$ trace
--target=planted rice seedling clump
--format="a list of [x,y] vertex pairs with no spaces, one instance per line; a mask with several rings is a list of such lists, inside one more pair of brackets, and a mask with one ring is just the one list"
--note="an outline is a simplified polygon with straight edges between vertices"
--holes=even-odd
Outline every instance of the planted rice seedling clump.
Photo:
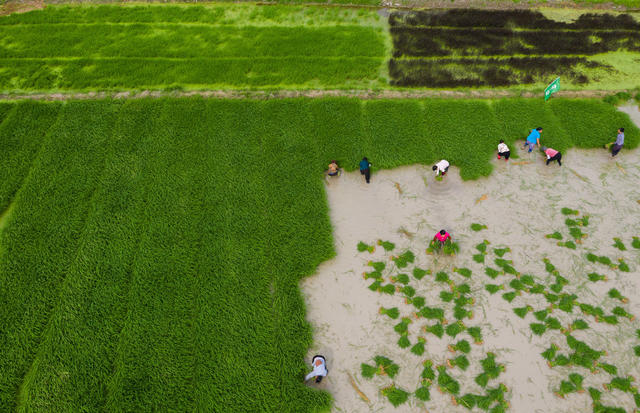
[[408,332],[408,326],[412,321],[411,319],[407,317],[403,317],[400,323],[399,323],[394,326],[394,330],[399,334],[404,334]]
[[408,398],[409,393],[402,389],[395,387],[395,385],[382,389],[382,393],[389,401],[394,407],[396,407],[406,402]]
[[382,356],[378,356],[374,357],[375,366],[376,365],[378,369],[377,375],[386,375],[390,377],[390,378],[394,378],[397,374],[399,370],[399,366],[390,359],[386,357]]
[[472,274],[472,271],[466,268],[454,268],[454,270],[453,271],[467,278],[470,278]]
[[406,274],[399,274],[395,276],[392,276],[391,278],[391,282],[396,283],[398,283],[406,285],[409,283],[409,276]]
[[408,250],[396,257],[392,257],[392,259],[395,263],[398,268],[403,268],[407,267],[409,263],[413,263],[415,259],[415,255],[409,250]]
[[632,240],[632,246],[637,249],[640,249],[640,238],[634,236]]
[[478,263],[483,264],[485,260],[485,256],[482,254],[474,254],[472,258],[473,258],[474,261]]
[[385,251],[391,251],[395,248],[395,244],[391,242],[388,241],[378,240],[378,245],[382,246]]
[[454,338],[465,330],[466,327],[462,321],[458,320],[458,321],[447,326],[445,330],[446,334]]
[[499,271],[496,270],[490,267],[486,267],[485,270],[485,274],[491,278],[493,279],[497,278],[500,274]]
[[514,300],[517,295],[518,297],[518,293],[514,291],[510,291],[512,292],[509,292],[502,294],[503,299],[510,303]]
[[627,297],[623,296],[617,289],[613,288],[612,288],[607,293],[610,298],[618,300],[622,302],[622,303],[626,303],[629,301]]
[[616,248],[617,248],[622,251],[626,251],[626,247],[620,238],[613,238],[614,242],[613,246]]
[[416,296],[407,299],[407,304],[411,304],[418,309],[419,309],[425,306],[426,301],[424,297]]
[[368,265],[374,268],[374,270],[380,273],[386,268],[386,264],[383,262],[376,262],[370,261],[369,260]]
[[572,227],[569,229],[570,235],[577,241],[575,242],[581,243],[582,239],[587,237],[587,234],[583,233],[580,228],[576,227]]
[[576,244],[572,241],[567,241],[565,242],[558,242],[557,245],[560,246],[561,246],[574,250],[576,249]]
[[397,343],[399,347],[404,349],[405,348],[409,347],[411,344],[410,340],[409,340],[407,332],[401,335],[401,336]]
[[368,251],[369,253],[373,253],[375,250],[375,246],[373,245],[369,245],[361,241],[360,241],[357,246],[358,251],[361,252]]
[[589,280],[593,282],[602,281],[607,281],[607,277],[604,275],[600,274],[593,272],[595,273],[589,273],[588,276]]
[[486,283],[485,288],[490,294],[493,294],[499,291],[504,289],[504,285],[487,284]]
[[481,331],[479,327],[467,327],[467,332],[474,341],[475,344],[481,344],[483,343]]
[[424,270],[416,267],[416,268],[413,269],[413,275],[417,280],[421,280],[425,275],[430,274],[431,274],[431,271],[429,270]]
[[619,259],[618,260],[618,269],[623,272],[629,272],[630,270],[630,269],[627,263],[621,258]]
[[442,338],[444,334],[444,328],[442,324],[440,323],[436,323],[436,324],[429,326],[425,326],[425,329],[424,329],[426,333],[430,333],[434,335],[439,338]]
[[386,315],[392,319],[397,319],[399,316],[399,311],[397,307],[389,308],[388,309],[383,307],[381,307],[379,311],[380,314]]
[[420,400],[425,401],[429,401],[430,399],[430,392],[429,388],[424,386],[420,386],[414,393],[416,397]]
[[579,211],[567,207],[563,207],[560,212],[564,215],[579,215]]
[[453,395],[457,395],[460,390],[460,384],[452,377],[446,373],[446,367],[442,366],[437,366],[438,376],[438,385],[441,391],[444,392],[449,393]]
[[511,251],[510,248],[506,247],[507,248],[494,248],[493,250],[495,254],[499,257],[503,257],[506,253]]
[[544,237],[558,240],[562,240],[563,238],[561,233],[556,231],[557,232],[555,232],[551,234],[548,234]]
[[514,308],[513,310],[516,315],[523,319],[525,318],[526,314],[533,311],[533,308],[530,306],[524,306],[526,307]]
[[487,229],[487,226],[483,224],[473,223],[472,222],[471,227],[472,230],[477,232],[482,230]]
[[534,334],[541,336],[545,332],[547,328],[545,324],[536,323],[532,323],[531,322],[530,327]]
[[425,348],[426,339],[423,337],[418,337],[418,342],[411,348],[411,352],[419,356],[423,355]]
[[636,318],[621,307],[617,306],[615,307],[614,307],[612,311],[613,315],[620,317],[627,318],[632,321]]
[[465,355],[461,355],[451,359],[447,359],[446,363],[449,368],[459,367],[461,370],[465,371],[468,367],[470,363]]

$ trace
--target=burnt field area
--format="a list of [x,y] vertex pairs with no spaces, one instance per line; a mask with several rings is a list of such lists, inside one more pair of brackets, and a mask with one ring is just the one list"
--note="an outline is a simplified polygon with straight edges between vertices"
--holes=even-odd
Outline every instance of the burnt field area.
[[499,11],[455,9],[443,11],[427,11],[395,12],[388,16],[393,44],[393,57],[389,63],[391,83],[397,86],[446,87],[508,86],[548,81],[551,76],[562,76],[574,84],[588,84],[590,79],[583,69],[616,70],[612,67],[589,60],[587,56],[620,51],[636,53],[640,52],[640,24],[629,15],[593,14],[584,14],[571,23],[551,20],[539,12],[527,10]]

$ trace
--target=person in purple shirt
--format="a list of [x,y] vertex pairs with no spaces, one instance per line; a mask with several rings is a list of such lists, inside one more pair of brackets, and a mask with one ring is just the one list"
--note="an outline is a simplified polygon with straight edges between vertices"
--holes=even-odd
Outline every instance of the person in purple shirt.
[[624,128],[620,128],[619,127],[617,136],[615,141],[611,146],[611,151],[612,157],[615,157],[621,149],[624,143]]
[[541,133],[543,129],[542,127],[538,127],[535,129],[531,130],[531,132],[527,138],[526,139],[525,144],[523,148],[528,146],[529,147],[528,152],[531,153],[533,149],[536,144],[540,147],[540,139]]

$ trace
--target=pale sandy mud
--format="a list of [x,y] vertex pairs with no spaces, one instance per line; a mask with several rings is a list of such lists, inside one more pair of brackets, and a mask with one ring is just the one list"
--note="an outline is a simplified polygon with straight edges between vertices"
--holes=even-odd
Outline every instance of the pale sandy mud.
[[[612,378],[606,373],[592,374],[581,368],[549,368],[540,354],[554,342],[568,352],[564,336],[558,331],[547,332],[541,337],[532,334],[528,324],[536,321],[530,313],[524,320],[513,314],[513,308],[530,304],[538,311],[549,304],[539,296],[522,295],[509,305],[499,294],[489,295],[483,285],[509,282],[512,278],[502,275],[494,281],[484,274],[484,266],[473,261],[474,246],[484,239],[491,241],[490,247],[509,246],[513,252],[506,255],[520,272],[530,274],[548,286],[553,282],[544,267],[543,258],[548,257],[570,283],[563,291],[576,293],[579,301],[601,306],[609,311],[618,304],[605,294],[611,288],[618,288],[631,301],[623,307],[633,314],[640,315],[640,253],[631,247],[631,236],[640,236],[640,151],[623,150],[614,160],[605,150],[571,150],[564,154],[563,165],[545,165],[541,153],[525,154],[508,162],[495,160],[491,177],[471,182],[461,181],[457,168],[452,168],[443,182],[436,182],[430,167],[410,166],[374,173],[368,186],[358,173],[344,174],[326,185],[337,256],[319,267],[317,274],[304,280],[302,286],[307,304],[307,316],[314,330],[314,345],[307,356],[320,353],[327,356],[330,374],[319,387],[330,392],[335,399],[334,412],[460,412],[468,410],[451,405],[450,397],[438,393],[435,383],[431,388],[431,400],[424,403],[411,396],[406,404],[395,409],[380,393],[380,389],[393,383],[411,393],[417,388],[423,360],[430,359],[441,365],[452,355],[445,346],[467,336],[463,333],[454,340],[445,335],[442,340],[418,330],[429,321],[417,319],[409,327],[411,344],[415,343],[418,336],[427,337],[426,353],[419,357],[397,345],[398,335],[392,328],[397,322],[377,313],[380,306],[400,308],[401,316],[410,316],[415,309],[405,303],[400,293],[390,296],[371,291],[366,287],[372,282],[361,277],[368,260],[389,262],[390,255],[379,246],[373,254],[357,252],[358,241],[370,243],[380,239],[396,242],[395,254],[410,248],[416,255],[416,266],[436,272],[444,270],[458,283],[467,282],[472,288],[474,319],[464,321],[467,326],[477,325],[482,328],[484,344],[472,346],[469,370],[450,369],[449,373],[461,383],[461,394],[482,391],[472,379],[480,372],[479,361],[491,350],[508,369],[490,385],[505,383],[509,389],[508,397],[513,412],[571,412],[591,410],[591,400],[587,393],[572,394],[563,399],[552,394],[569,373],[577,372],[585,376],[585,386],[601,386]],[[553,314],[565,325],[578,318],[586,319],[591,328],[573,335],[596,349],[606,349],[609,353],[601,360],[618,365],[620,376],[631,374],[640,379],[640,365],[631,348],[640,343],[635,334],[640,322],[621,319],[617,326],[598,323],[574,310],[572,317],[556,309]],[[574,252],[543,236],[557,230],[569,237],[560,209],[566,205],[590,216],[590,225],[582,230],[589,235]],[[454,258],[426,255],[427,242],[441,227],[449,230],[460,244],[460,254]],[[364,362],[371,364],[375,355],[385,355],[400,365],[400,372],[393,381],[387,377],[362,378],[359,365]],[[411,284],[430,306],[445,308],[450,321],[452,304],[442,302],[437,294],[447,286],[428,276],[419,281],[412,278]],[[614,259],[624,257],[632,271],[626,273],[588,262],[584,257],[588,251]],[[631,395],[615,391],[603,394],[603,402],[633,411],[634,404]],[[469,281],[451,271],[453,266],[470,268],[474,273]],[[591,272],[607,274],[609,281],[592,283],[585,276]],[[351,385],[349,374],[372,403],[365,403]],[[629,250],[622,252],[612,246],[615,236],[621,237]],[[469,228],[472,222],[486,224],[488,229],[475,233]],[[493,253],[486,256],[486,264],[496,269]]]

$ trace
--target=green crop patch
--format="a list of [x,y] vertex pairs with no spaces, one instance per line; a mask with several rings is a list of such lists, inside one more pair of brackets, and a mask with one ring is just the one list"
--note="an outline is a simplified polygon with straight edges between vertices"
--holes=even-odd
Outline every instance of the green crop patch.
[[202,15],[187,7],[142,6],[124,7],[103,5],[98,7],[50,7],[44,10],[0,18],[0,91],[31,91],[56,89],[79,90],[96,90],[188,88],[317,88],[370,87],[386,83],[380,76],[385,61],[387,33],[374,11],[328,11],[318,7],[294,7],[290,13],[283,7],[268,8],[251,5],[234,5],[196,6]]
[[454,9],[445,11],[438,10],[418,11],[395,11],[388,17],[393,44],[392,59],[389,63],[391,85],[431,87],[503,87],[525,84],[543,85],[558,75],[571,87],[582,87],[613,73],[629,75],[626,64],[614,63],[608,56],[627,54],[626,60],[636,58],[640,52],[640,25],[631,15],[593,14],[582,14],[573,22],[554,21],[537,11],[525,10],[501,11]]
[[[0,105],[0,163],[0,192],[4,216],[0,232],[0,349],[0,404],[5,410],[94,411],[148,411],[160,406],[166,410],[301,411],[328,410],[331,395],[303,386],[304,358],[313,338],[297,282],[334,254],[323,176],[328,160],[335,158],[349,172],[365,154],[381,169],[419,162],[429,164],[446,156],[466,180],[490,174],[496,139],[504,134],[502,119],[512,119],[514,135],[536,125],[531,118],[516,119],[521,111],[541,109],[521,99],[490,102],[429,100],[401,101],[342,99],[222,100],[189,99],[143,99],[124,101],[89,101],[58,103],[24,102]],[[398,255],[394,261],[371,261],[366,274],[382,290],[410,300],[419,316],[429,318],[429,335],[483,340],[478,328],[452,322],[445,325],[443,308],[429,307],[410,284],[419,279],[433,281],[429,271],[415,268],[413,254],[383,241],[377,251],[387,249]],[[629,148],[637,145],[639,133],[624,116],[616,119],[608,103],[558,99],[541,111],[548,123],[561,125],[567,136],[586,139],[580,145],[601,146],[595,135],[624,125]],[[470,318],[469,285],[445,286],[441,297],[456,305],[455,317]],[[579,124],[563,118],[578,110],[595,116],[588,135]],[[383,272],[402,265],[408,268],[393,273],[398,284],[379,283]],[[416,354],[422,353],[421,340],[410,337],[400,343]],[[447,279],[474,279],[470,271],[460,267]],[[362,256],[368,259],[375,240],[364,240]],[[397,309],[384,308],[383,314],[403,320]],[[523,275],[517,287],[525,291],[532,282]],[[579,144],[568,137],[567,146]],[[490,254],[507,251],[497,247]]]

